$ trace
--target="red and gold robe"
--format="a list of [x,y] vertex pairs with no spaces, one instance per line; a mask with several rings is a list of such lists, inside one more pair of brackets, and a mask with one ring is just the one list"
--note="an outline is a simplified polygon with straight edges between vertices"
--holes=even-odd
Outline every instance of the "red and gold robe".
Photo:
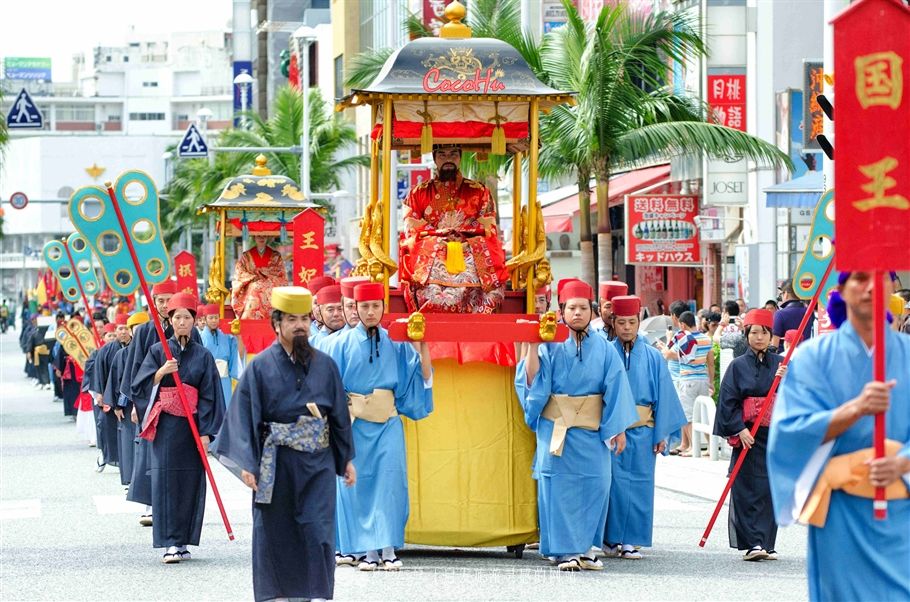
[[236,316],[242,319],[269,319],[272,310],[270,300],[271,288],[288,285],[284,263],[280,254],[267,246],[261,255],[255,247],[242,254],[235,265],[232,283],[232,297],[231,302]]
[[412,189],[404,202],[406,208],[405,227],[400,246],[400,274],[410,310],[462,313],[492,313],[504,297],[504,285],[508,278],[503,250],[495,220],[495,207],[488,189],[480,183],[459,176],[454,182],[444,183],[434,178]]

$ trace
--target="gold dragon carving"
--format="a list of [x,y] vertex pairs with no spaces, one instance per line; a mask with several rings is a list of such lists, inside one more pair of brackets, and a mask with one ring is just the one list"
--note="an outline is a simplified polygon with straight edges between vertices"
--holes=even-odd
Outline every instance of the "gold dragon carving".
[[532,284],[534,290],[544,287],[552,282],[552,275],[549,262],[546,258],[546,236],[543,216],[539,202],[535,208],[537,220],[535,240],[535,249],[533,253],[529,252],[529,224],[527,206],[521,208],[519,224],[520,240],[520,252],[506,263],[507,270],[518,273],[518,288],[523,289],[528,286],[528,273],[530,268],[534,266],[534,276]]

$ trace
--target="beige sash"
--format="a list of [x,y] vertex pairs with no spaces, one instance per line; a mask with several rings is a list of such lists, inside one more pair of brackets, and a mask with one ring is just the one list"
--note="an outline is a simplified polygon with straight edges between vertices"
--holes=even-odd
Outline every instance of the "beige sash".
[[626,428],[628,430],[643,426],[653,428],[655,424],[652,406],[648,406],[636,405],[637,412],[640,420]]
[[553,431],[550,442],[550,453],[557,456],[561,456],[568,429],[573,428],[578,428],[595,431],[599,429],[602,416],[603,399],[602,395],[573,396],[553,394],[544,408],[541,416],[554,422]]
[[[873,499],[875,495],[875,489],[868,480],[869,468],[865,463],[875,457],[874,448],[865,448],[854,452],[840,455],[831,458],[817,481],[812,493],[806,501],[799,518],[800,522],[818,527],[824,527],[826,520],[832,491],[838,489],[854,496]],[[898,478],[885,489],[885,496],[888,500],[907,499],[910,495],[902,479]],[[885,456],[896,456],[903,444],[893,440],[885,440]]]
[[395,399],[393,391],[384,389],[375,389],[371,394],[363,395],[348,392],[349,407],[352,421],[358,419],[376,423],[386,423],[390,418],[398,415],[395,405]]

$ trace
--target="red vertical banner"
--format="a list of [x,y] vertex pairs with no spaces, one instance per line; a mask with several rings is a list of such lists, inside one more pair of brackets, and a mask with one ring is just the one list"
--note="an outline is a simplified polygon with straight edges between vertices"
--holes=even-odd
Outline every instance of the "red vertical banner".
[[626,239],[625,244],[627,264],[672,265],[697,265],[701,262],[699,233],[695,221],[699,206],[699,197],[692,195],[627,195],[625,203],[626,215]]
[[835,213],[836,267],[838,271],[910,270],[910,253],[907,246],[910,239],[910,101],[907,87],[910,76],[910,8],[894,0],[861,0],[847,8],[833,20],[835,67],[835,147],[839,149],[835,163]]
[[325,220],[318,212],[312,209],[306,209],[292,218],[293,232],[293,284],[299,286],[306,286],[309,280],[315,277],[323,275],[325,239]]
[[446,6],[453,0],[423,0],[422,12],[423,24],[432,32],[434,36],[438,36],[441,28],[445,23],[444,13]]
[[178,253],[174,256],[174,272],[176,276],[177,290],[192,295],[198,299],[200,297],[197,282],[197,275],[196,260],[193,254],[185,250]]
[[718,124],[735,129],[746,131],[746,75],[740,74],[738,75],[708,75],[707,81],[708,93],[708,103],[710,108],[711,120]]

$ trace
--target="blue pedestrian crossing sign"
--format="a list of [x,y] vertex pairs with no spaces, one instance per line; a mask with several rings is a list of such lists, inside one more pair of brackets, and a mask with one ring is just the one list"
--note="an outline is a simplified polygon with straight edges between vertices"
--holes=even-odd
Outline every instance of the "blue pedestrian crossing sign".
[[190,124],[178,148],[178,156],[183,158],[204,157],[208,156],[208,150],[206,142],[194,124]]
[[43,128],[43,116],[24,87],[14,101],[6,119],[7,127],[11,129],[28,128]]

